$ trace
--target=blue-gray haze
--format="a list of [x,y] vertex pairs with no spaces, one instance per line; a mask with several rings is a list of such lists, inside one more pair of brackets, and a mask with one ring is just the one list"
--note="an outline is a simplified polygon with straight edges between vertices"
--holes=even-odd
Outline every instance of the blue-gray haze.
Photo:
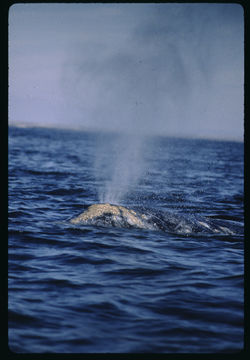
[[10,94],[9,119],[10,123],[33,124],[89,129],[97,129],[148,134],[153,133],[167,135],[221,138],[243,140],[244,29],[243,8],[238,4],[96,4],[15,4],[10,8],[9,19],[9,54],[10,70],[9,74]]

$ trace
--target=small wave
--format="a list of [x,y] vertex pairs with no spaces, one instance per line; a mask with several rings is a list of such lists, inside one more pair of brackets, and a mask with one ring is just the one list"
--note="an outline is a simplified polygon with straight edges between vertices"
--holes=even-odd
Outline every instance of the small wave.
[[34,258],[34,256],[26,253],[19,253],[11,254],[10,252],[9,256],[9,260],[22,261],[30,260]]
[[18,324],[22,325],[24,324],[28,324],[26,325],[32,324],[32,326],[39,326],[39,324],[40,322],[34,317],[30,315],[26,314],[25,314],[11,310],[9,310],[8,317],[8,321],[16,324],[17,327],[18,325]]
[[[53,232],[51,232],[50,236],[45,235],[47,234],[39,233],[35,234],[30,231],[14,230],[10,230],[9,233],[9,239],[13,238],[16,236],[18,236],[20,242],[24,243],[22,244],[36,245],[36,246],[41,244],[44,245],[57,245],[61,247],[65,247],[70,246],[72,245],[70,241],[59,239],[61,240],[56,239],[58,238],[60,234],[58,233],[53,234]],[[16,247],[16,245],[13,246]],[[19,246],[20,248],[20,243]]]
[[24,215],[28,215],[28,212],[20,211],[11,211],[8,213],[8,217],[11,218],[18,218]]
[[50,175],[58,177],[63,177],[71,175],[75,175],[74,174],[69,172],[53,171],[55,170],[50,171],[46,170],[48,171],[42,170],[44,171],[39,170],[23,169],[16,169],[16,171],[22,172],[27,174],[30,175],[36,175],[49,176]]
[[59,188],[59,189],[50,190],[45,192],[45,194],[52,195],[76,195],[81,194],[81,196],[85,193],[84,189],[80,188],[75,188],[77,189],[72,188],[72,189]]
[[59,288],[66,289],[74,289],[72,288],[80,289],[82,288],[81,284],[76,283],[70,280],[50,277],[46,277],[38,279],[36,281],[30,280],[26,283],[28,283],[30,287],[35,286],[36,288],[48,290],[52,289],[61,289]]
[[122,317],[126,318],[128,317],[128,313],[119,306],[118,307],[118,303],[116,303],[109,301],[101,301],[99,302],[86,304],[84,308],[80,308],[74,309],[80,312],[93,313],[97,317],[106,319],[109,321],[112,319],[116,318],[120,320]]
[[[15,275],[9,275],[9,278],[16,278],[20,277],[18,275],[19,272],[30,271],[30,267],[28,266],[14,263],[15,260],[11,260],[9,256],[9,270],[10,270],[14,273],[12,274],[17,274]],[[13,258],[15,259],[15,257]]]
[[81,264],[102,265],[107,264],[115,264],[116,262],[110,259],[100,258],[96,258],[88,256],[88,257],[81,256],[75,255],[69,255],[63,257],[63,262],[67,264],[67,263],[72,264],[76,264],[74,265]]
[[81,346],[92,345],[95,341],[89,338],[79,337],[78,337],[71,339],[67,339],[65,340],[65,344],[73,345],[72,346],[73,349],[76,346]]
[[153,277],[157,277],[160,275],[166,275],[166,269],[160,269],[146,268],[140,267],[142,268],[124,268],[116,270],[109,271],[103,272],[108,275],[110,274],[112,277],[115,276],[128,278],[143,277],[149,277],[149,278]]

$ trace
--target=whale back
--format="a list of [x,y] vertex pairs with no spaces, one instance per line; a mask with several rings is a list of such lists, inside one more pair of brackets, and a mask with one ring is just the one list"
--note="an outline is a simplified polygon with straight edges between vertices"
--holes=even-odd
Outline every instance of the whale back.
[[115,205],[107,203],[105,204],[94,204],[90,206],[82,213],[76,217],[70,220],[70,223],[76,225],[91,225],[124,228],[136,228],[152,230],[165,231],[181,234],[201,233],[211,233],[234,234],[234,231],[226,227],[221,224],[217,224],[209,219],[205,219],[192,216],[186,217],[177,214],[166,212],[155,211],[147,209],[141,209],[133,210],[120,205]]
[[73,224],[82,224],[109,225],[117,227],[126,227],[149,228],[153,228],[150,224],[146,222],[147,218],[145,214],[138,213],[131,209],[125,208],[124,206],[116,205],[107,204],[96,204],[89,206],[87,210],[69,221]]

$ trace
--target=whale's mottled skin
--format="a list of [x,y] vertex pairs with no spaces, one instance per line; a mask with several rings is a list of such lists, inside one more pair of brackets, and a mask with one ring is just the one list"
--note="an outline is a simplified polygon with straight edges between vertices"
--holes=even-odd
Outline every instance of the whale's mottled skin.
[[192,218],[185,217],[168,212],[160,213],[162,212],[156,212],[145,210],[134,210],[118,205],[107,204],[94,204],[88,207],[87,210],[76,217],[70,220],[70,224],[81,225],[92,225],[125,228],[129,228],[133,227],[142,229],[168,231],[181,234],[202,233],[211,233],[234,234],[234,232],[220,223],[219,224],[209,219],[201,219],[198,217]]
[[92,205],[84,212],[70,221],[73,224],[86,224],[95,221],[99,218],[105,217],[107,219],[111,222],[119,223],[126,222],[126,225],[134,226],[140,228],[146,228],[145,223],[142,221],[144,216],[146,220],[146,215],[141,214],[137,214],[134,210],[130,210],[122,206],[107,204],[96,204]]

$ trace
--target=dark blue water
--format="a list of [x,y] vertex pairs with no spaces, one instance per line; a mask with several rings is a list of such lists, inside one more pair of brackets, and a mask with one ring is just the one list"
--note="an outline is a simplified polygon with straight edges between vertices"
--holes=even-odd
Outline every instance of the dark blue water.
[[80,213],[88,206],[99,201],[98,193],[102,184],[93,168],[99,141],[112,141],[112,135],[106,135],[62,130],[21,128],[10,127],[9,132],[9,347],[14,352],[104,353],[151,352],[155,353],[222,352],[240,351],[243,347],[243,265],[244,261],[243,170],[243,144],[236,142],[158,138],[151,139],[144,154],[144,174],[126,195],[121,205],[128,206],[142,206],[185,218],[198,218],[214,221],[231,230],[231,233],[195,232],[184,234],[173,231],[156,231],[143,229],[95,226],[96,225],[76,226],[68,221]]

